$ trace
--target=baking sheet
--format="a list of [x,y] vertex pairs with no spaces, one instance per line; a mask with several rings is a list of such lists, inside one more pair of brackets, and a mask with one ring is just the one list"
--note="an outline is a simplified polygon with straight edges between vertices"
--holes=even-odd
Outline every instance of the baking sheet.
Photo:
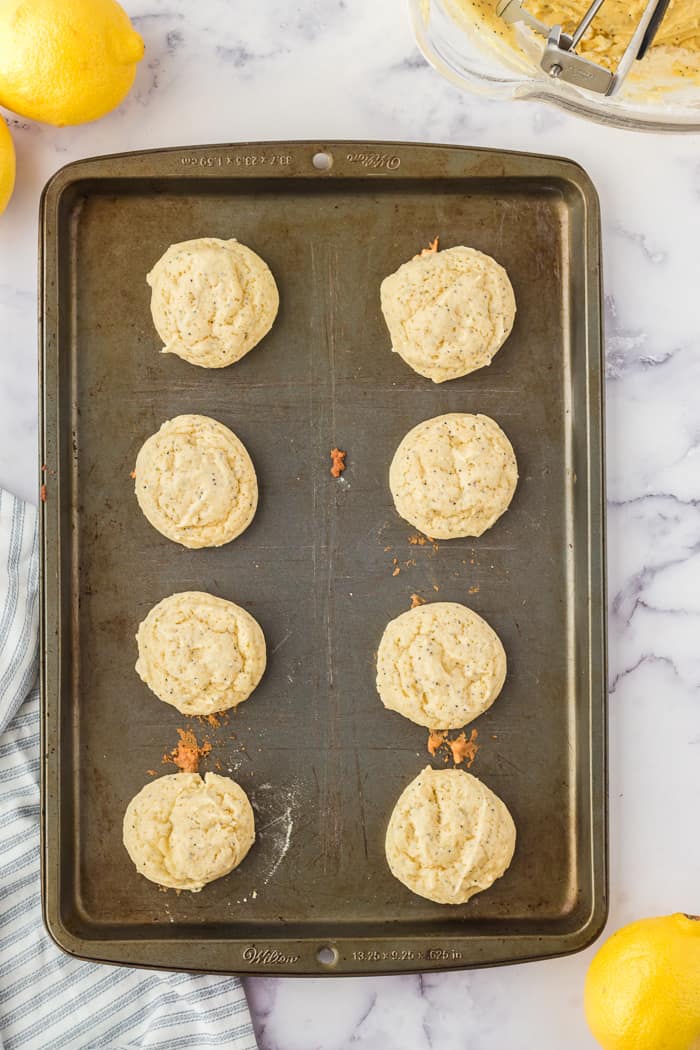
[[[491,151],[381,143],[268,143],[187,148],[101,158],[70,165],[51,179],[42,201],[42,460],[47,500],[42,506],[43,836],[45,921],[58,943],[78,956],[133,964],[244,973],[370,973],[463,967],[559,954],[583,947],[601,930],[606,911],[604,557],[599,222],[596,193],[583,170],[567,160]],[[383,708],[374,687],[374,656],[385,623],[410,606],[411,595],[467,603],[495,626],[509,655],[509,679],[494,706],[476,722],[480,747],[472,770],[505,800],[519,829],[515,859],[503,879],[464,906],[444,907],[414,896],[390,875],[382,850],[387,820],[400,791],[429,761],[425,731]],[[513,333],[490,367],[437,387],[392,355],[378,300],[379,281],[438,234],[441,248],[464,243],[493,255],[510,273],[519,309]],[[120,841],[125,805],[151,776],[175,771],[160,760],[177,743],[177,727],[190,728],[213,745],[201,768],[229,771],[252,797],[259,839],[240,869],[197,894],[164,893],[136,873]],[[282,307],[271,334],[241,362],[226,370],[201,370],[159,350],[144,276],[170,243],[200,236],[237,237],[265,258],[279,283]],[[255,694],[218,728],[187,719],[155,698],[134,672],[136,627],[156,600],[187,588],[210,591],[247,607],[265,629],[269,668]],[[388,485],[388,465],[401,438],[417,421],[448,411],[483,412],[496,418],[515,446],[521,481],[508,513],[480,539],[416,544],[416,533],[394,511]],[[252,526],[233,543],[217,550],[186,551],[156,533],[138,510],[130,475],[140,444],[166,419],[185,411],[210,415],[234,429],[251,453],[260,482],[260,505]],[[329,449],[347,449],[347,470],[337,482],[329,474]],[[330,170],[313,166],[319,151],[332,159]]]

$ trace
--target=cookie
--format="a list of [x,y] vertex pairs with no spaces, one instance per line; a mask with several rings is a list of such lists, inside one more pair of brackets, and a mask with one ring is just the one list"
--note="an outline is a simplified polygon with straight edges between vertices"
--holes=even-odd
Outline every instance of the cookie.
[[381,306],[392,341],[392,347],[416,372],[438,383],[463,376],[489,364],[512,330],[516,312],[515,297],[506,270],[490,256],[469,247],[459,246],[420,255],[403,264],[381,283]]
[[502,689],[506,675],[506,654],[498,635],[477,613],[459,603],[437,602],[422,605],[403,613],[388,624],[380,642],[377,660],[377,688],[384,706],[399,713],[417,724],[433,729],[457,729],[470,722],[490,707]]
[[396,509],[401,517],[432,538],[446,539],[470,536],[476,538],[489,529],[508,507],[515,491],[518,476],[515,455],[509,440],[495,421],[484,415],[452,413],[426,420],[409,431],[400,444],[391,462],[389,482]]
[[167,597],[154,606],[140,625],[136,637],[139,652],[135,670],[157,697],[186,715],[206,715],[233,708],[247,699],[260,682],[266,666],[266,648],[264,635],[258,623],[246,610],[231,602],[204,592],[180,592]]
[[145,785],[128,805],[123,822],[123,839],[125,847],[140,874],[161,886],[198,892],[209,882],[227,875],[242,862],[255,840],[254,814],[246,793],[230,778],[207,772],[203,778],[197,773],[178,773],[161,777]]
[[146,277],[151,289],[151,311],[155,327],[164,344],[163,352],[174,354],[193,364],[209,368],[223,368],[239,360],[253,348],[269,331],[278,312],[279,296],[274,278],[266,263],[252,250],[234,239],[200,238],[171,245]]
[[440,904],[463,904],[474,895],[490,887],[508,868],[515,850],[516,830],[513,820],[504,802],[479,780],[465,771],[455,769],[437,770],[427,766],[402,792],[390,817],[385,844],[387,860],[392,874],[415,894]]
[[137,456],[135,470],[135,490],[138,502],[146,518],[164,536],[188,548],[218,547],[233,540],[250,525],[257,507],[258,489],[254,466],[244,445],[232,431],[216,420],[201,415],[182,415],[167,421],[144,443]]

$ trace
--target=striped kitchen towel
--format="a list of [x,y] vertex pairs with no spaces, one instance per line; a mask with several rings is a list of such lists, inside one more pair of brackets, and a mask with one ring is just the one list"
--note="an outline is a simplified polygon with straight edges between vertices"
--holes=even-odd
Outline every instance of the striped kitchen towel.
[[39,697],[35,682],[37,663],[38,586],[37,510],[0,489],[0,829],[0,1050],[125,1050],[133,1048],[161,1048],[169,1050],[222,1047],[232,1050],[257,1050],[244,992],[239,979],[143,971],[81,962],[62,953],[47,935],[41,918],[39,840]]

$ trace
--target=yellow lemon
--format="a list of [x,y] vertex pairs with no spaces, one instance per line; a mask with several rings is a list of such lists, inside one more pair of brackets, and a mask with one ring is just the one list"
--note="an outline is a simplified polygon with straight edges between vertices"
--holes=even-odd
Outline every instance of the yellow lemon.
[[77,124],[95,120],[116,107],[124,98],[133,84],[137,65],[144,52],[143,40],[133,28],[126,13],[115,0],[0,0],[0,105],[28,118],[57,125]]
[[595,955],[587,975],[584,999],[586,1016],[592,1032],[604,1050],[700,1050],[700,916],[676,914],[637,921],[618,930]]
[[15,152],[11,135],[5,122],[0,116],[0,214],[3,212],[9,201],[13,191],[15,178]]

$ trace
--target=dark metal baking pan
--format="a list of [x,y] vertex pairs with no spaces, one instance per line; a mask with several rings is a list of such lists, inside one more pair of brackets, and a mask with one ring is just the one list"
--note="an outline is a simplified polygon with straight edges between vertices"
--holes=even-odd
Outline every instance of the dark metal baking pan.
[[[341,142],[227,145],[146,152],[77,162],[51,178],[42,202],[42,453],[47,501],[42,504],[43,888],[46,923],[59,945],[82,958],[151,966],[240,973],[341,974],[459,968],[551,956],[580,949],[598,935],[606,914],[606,781],[603,482],[599,213],[596,194],[586,174],[572,162],[549,157],[447,147]],[[382,850],[386,824],[397,795],[428,761],[425,731],[381,707],[374,685],[374,654],[385,623],[408,607],[412,594],[469,603],[496,628],[508,652],[509,676],[501,697],[477,723],[481,747],[472,770],[505,800],[519,829],[515,858],[504,878],[464,906],[443,907],[414,896],[390,875]],[[157,599],[185,588],[207,590],[245,605],[263,625],[271,659],[262,685],[224,726],[194,726],[214,745],[202,768],[229,770],[250,795],[257,814],[258,841],[240,869],[195,895],[164,893],[136,873],[121,843],[121,820],[127,802],[161,765],[184,718],[151,695],[134,673],[136,626]],[[514,332],[489,368],[438,387],[412,372],[390,349],[377,298],[380,280],[438,234],[442,247],[466,243],[497,257],[511,275],[519,307]],[[281,288],[280,317],[262,344],[231,369],[206,371],[160,353],[144,276],[169,243],[205,235],[239,238],[266,258]],[[386,475],[398,441],[418,420],[453,410],[488,413],[504,427],[516,449],[521,479],[510,511],[480,540],[417,545],[393,508]],[[205,413],[232,427],[251,451],[262,493],[254,524],[224,548],[189,552],[158,535],[138,511],[130,475],[139,446],[166,418],[185,412]],[[347,470],[339,482],[330,477],[329,449],[347,449]],[[318,169],[311,158],[321,151],[332,166]]]

